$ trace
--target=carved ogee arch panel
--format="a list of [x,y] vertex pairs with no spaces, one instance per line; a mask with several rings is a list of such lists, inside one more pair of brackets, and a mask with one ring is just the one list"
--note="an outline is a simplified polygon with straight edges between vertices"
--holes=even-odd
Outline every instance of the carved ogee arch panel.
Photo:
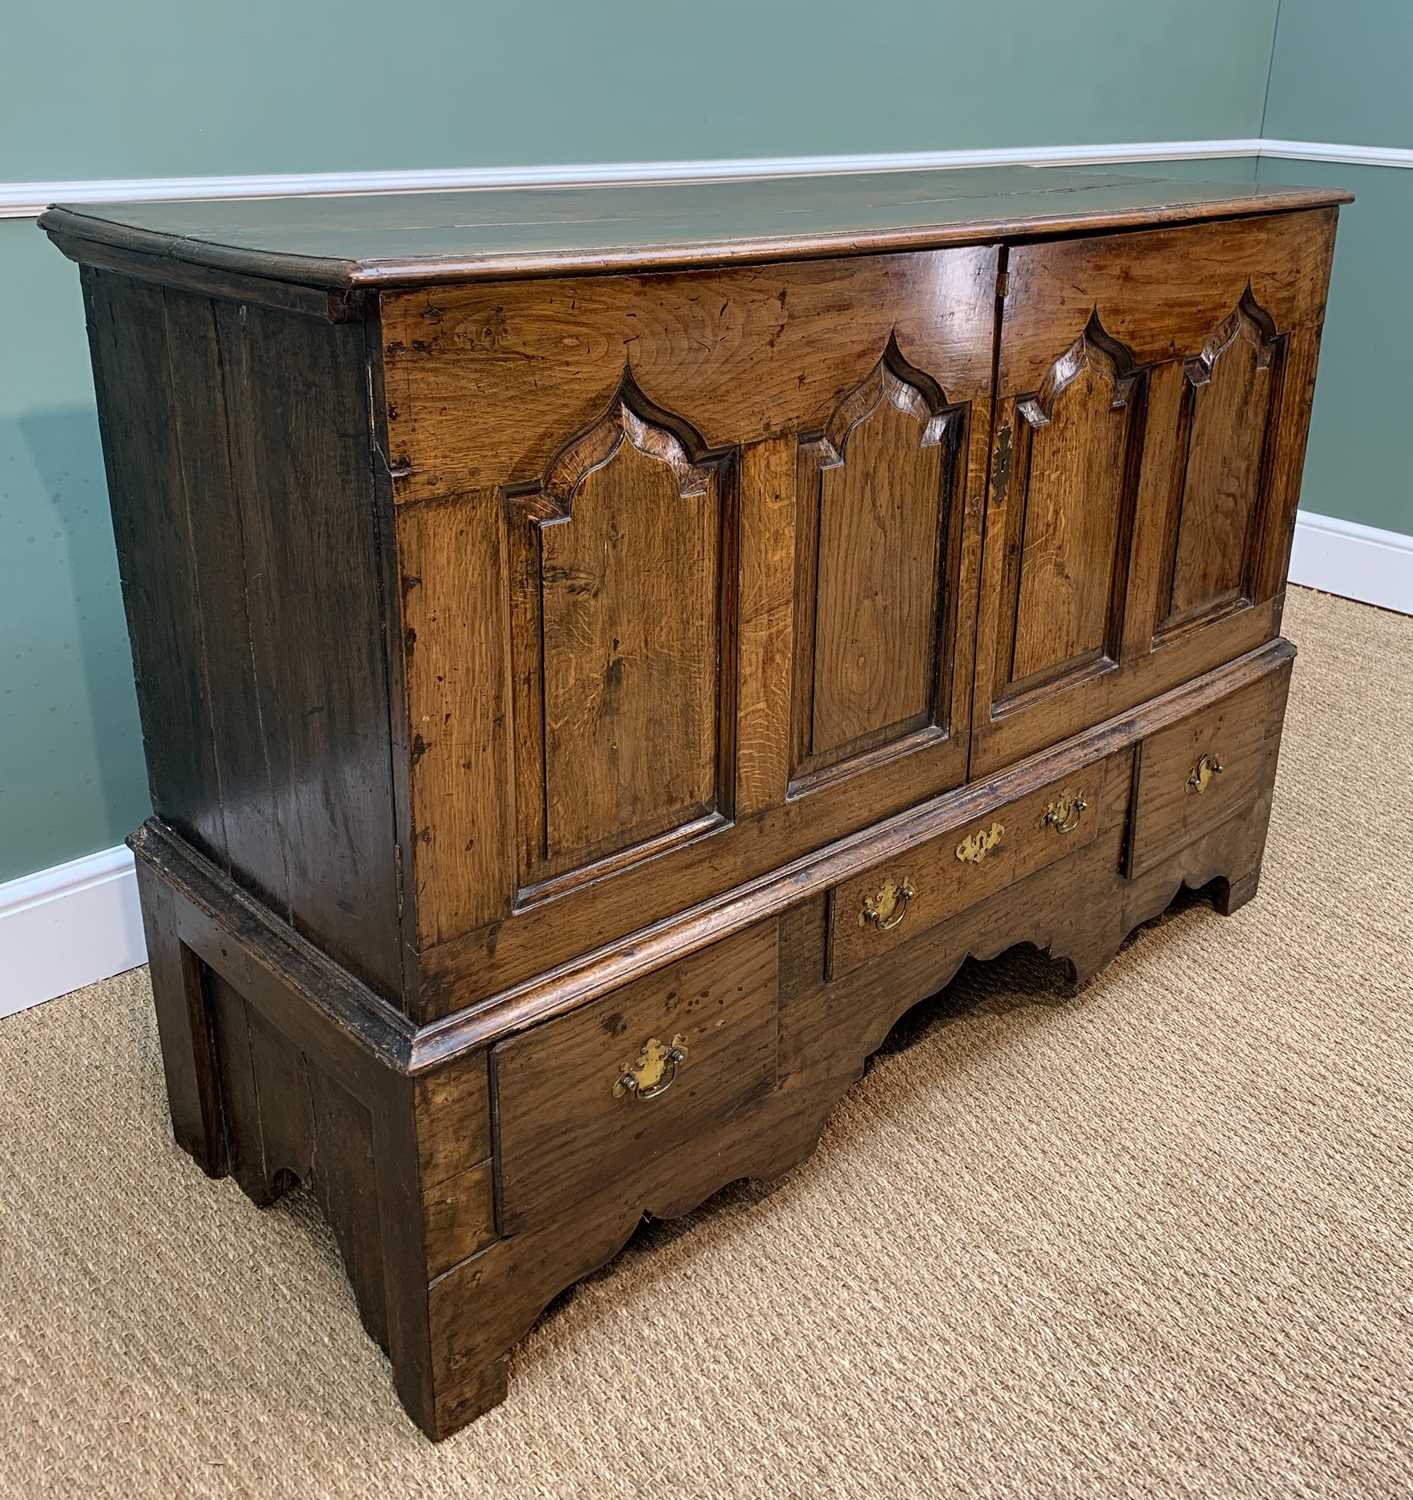
[[517,812],[520,889],[577,878],[646,854],[729,818],[729,695],[735,674],[722,655],[730,640],[733,591],[727,510],[733,500],[729,458],[705,456],[691,429],[655,410],[627,376],[605,415],[562,447],[536,490],[509,497]]
[[1268,314],[1255,302],[1249,288],[1233,312],[1214,329],[1200,353],[1185,361],[1177,455],[1156,614],[1158,635],[1189,626],[1250,597],[1250,569],[1257,553],[1270,468],[1267,456],[1274,414],[1278,411],[1283,345]]
[[1003,612],[1009,607],[1010,620],[996,658],[995,701],[1049,686],[1112,661],[1121,629],[1134,492],[1136,444],[1141,442],[1141,377],[1127,348],[1109,336],[1094,313],[1083,332],[1051,365],[1038,391],[1017,401],[1016,449],[1010,486]]
[[926,732],[939,739],[946,733],[946,716],[938,694],[945,672],[948,578],[954,574],[958,509],[953,503],[956,451],[964,416],[928,375],[910,366],[893,340],[865,379],[838,402],[817,439],[802,445],[797,540],[797,642],[794,720],[794,771],[797,787],[812,776],[836,771],[858,756]]

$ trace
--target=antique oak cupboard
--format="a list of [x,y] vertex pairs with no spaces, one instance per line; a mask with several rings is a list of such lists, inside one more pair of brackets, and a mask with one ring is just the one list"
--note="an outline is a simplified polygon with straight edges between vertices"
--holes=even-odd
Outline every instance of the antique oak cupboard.
[[134,836],[175,1138],[201,1165],[265,1203],[296,1179],[315,1191],[335,1227],[367,1330],[389,1351],[404,1404],[429,1435],[447,1435],[504,1397],[508,1351],[559,1290],[615,1255],[643,1216],[682,1214],[732,1178],[778,1175],[810,1152],[830,1110],[902,1012],[946,983],[964,959],[1032,942],[1087,977],[1183,886],[1209,886],[1226,914],[1256,891],[1292,656],[1278,629],[1340,195],[1015,169],[727,184],[49,210],[42,224],[81,271],[155,814]]

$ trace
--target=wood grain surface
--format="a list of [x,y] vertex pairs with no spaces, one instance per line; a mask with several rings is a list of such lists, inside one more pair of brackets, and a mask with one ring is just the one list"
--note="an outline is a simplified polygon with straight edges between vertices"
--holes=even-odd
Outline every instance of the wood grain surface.
[[[777,934],[768,921],[700,955],[686,959],[555,1022],[498,1045],[492,1054],[499,1127],[500,1221],[503,1233],[516,1233],[559,1214],[603,1184],[730,1118],[748,1101],[769,1092],[775,1085],[777,1037],[776,1004]],[[652,1040],[681,1047],[686,1057],[655,1098],[614,1089]]]
[[[1089,843],[1111,815],[1110,802],[1127,800],[1131,756],[1122,753],[1080,768],[1061,779],[968,820],[835,888],[830,897],[828,972],[832,978],[918,937],[926,929],[1059,860],[1069,858]],[[867,918],[866,903],[875,899],[885,880],[914,890],[896,926],[885,928]],[[1076,798],[1086,805],[1075,809]]]
[[[1291,669],[1287,662],[1285,668],[1155,734],[1141,743],[1136,764],[1132,832],[1126,869],[1135,877],[1241,810],[1272,781]],[[1211,777],[1198,779],[1199,763],[1207,757]]]
[[227,873],[385,994],[401,996],[401,975],[389,713],[368,441],[369,417],[363,329],[209,298],[91,269],[86,274],[91,347],[154,810]]
[[314,286],[390,286],[633,267],[677,268],[774,258],[898,250],[1035,233],[1206,219],[1350,201],[1343,190],[1170,180],[1154,175],[1021,166],[978,170],[865,173],[711,182],[498,190],[50,208],[40,223],[58,238],[100,243],[168,260]]
[[1327,290],[1335,210],[1011,248],[1008,252],[999,348],[998,393],[984,555],[973,713],[972,775],[995,769],[1270,639],[1278,628],[1297,491],[1290,480],[1303,455],[1314,358]]
[[538,479],[566,442],[602,418],[628,370],[648,402],[686,423],[713,449],[822,428],[842,398],[866,379],[892,340],[910,364],[928,375],[952,401],[968,401],[990,387],[997,252],[979,246],[947,251],[729,269],[676,277],[629,275],[433,289],[386,295],[380,300],[391,464],[398,502]]

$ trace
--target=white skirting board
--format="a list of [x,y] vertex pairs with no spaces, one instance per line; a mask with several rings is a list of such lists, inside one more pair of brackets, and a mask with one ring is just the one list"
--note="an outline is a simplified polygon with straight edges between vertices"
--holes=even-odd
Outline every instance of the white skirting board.
[[[0,885],[0,1018],[144,963],[145,950],[131,853],[119,846]],[[1303,512],[1298,517],[1290,574],[1292,582],[1413,615],[1413,537]]]
[[[1298,515],[1288,576],[1290,582],[1413,616],[1413,536],[1302,511]],[[1410,522],[1413,522],[1413,497],[1410,497]]]
[[123,846],[118,846],[0,885],[0,1018],[144,963],[146,955],[132,854]]

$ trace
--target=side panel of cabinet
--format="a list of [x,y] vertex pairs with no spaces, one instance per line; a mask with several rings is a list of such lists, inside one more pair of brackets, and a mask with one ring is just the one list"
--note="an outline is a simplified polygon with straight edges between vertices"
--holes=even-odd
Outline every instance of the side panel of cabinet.
[[401,986],[396,830],[389,730],[389,674],[379,607],[381,503],[371,481],[365,330],[84,268],[86,311],[117,544],[155,812],[235,883],[349,970],[396,1002]]
[[988,451],[997,251],[977,249],[653,278],[611,277],[399,294],[383,299],[384,359],[406,633],[413,861],[425,1015],[440,1014],[758,875],[966,779],[981,511]]
[[998,402],[986,523],[970,774],[986,774],[1271,639],[1278,629],[1333,241],[1334,209],[1172,230],[1017,247],[1010,252],[998,362]]

